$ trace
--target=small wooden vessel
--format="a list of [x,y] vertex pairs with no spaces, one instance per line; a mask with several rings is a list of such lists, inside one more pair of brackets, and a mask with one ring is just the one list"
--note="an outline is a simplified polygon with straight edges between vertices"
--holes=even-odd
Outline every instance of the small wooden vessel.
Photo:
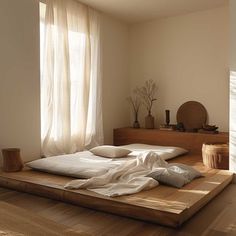
[[2,149],[3,159],[3,171],[8,172],[12,172],[21,171],[23,169],[24,165],[20,155],[20,149],[18,148],[9,148],[5,149]]
[[224,169],[228,170],[229,168],[229,145],[225,143],[211,143],[213,144],[208,143],[204,143],[202,147],[202,153],[203,161],[204,165],[210,168],[219,169]]

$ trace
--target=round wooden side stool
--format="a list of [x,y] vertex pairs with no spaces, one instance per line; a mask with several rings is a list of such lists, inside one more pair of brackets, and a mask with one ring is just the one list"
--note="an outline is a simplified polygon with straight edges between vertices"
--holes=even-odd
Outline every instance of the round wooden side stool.
[[210,168],[219,169],[223,169],[228,170],[229,168],[229,145],[225,143],[204,143],[202,147],[202,156],[204,165]]
[[18,148],[9,148],[5,149],[2,149],[3,161],[3,171],[8,172],[12,172],[21,171],[23,169],[24,165],[20,155],[20,149]]

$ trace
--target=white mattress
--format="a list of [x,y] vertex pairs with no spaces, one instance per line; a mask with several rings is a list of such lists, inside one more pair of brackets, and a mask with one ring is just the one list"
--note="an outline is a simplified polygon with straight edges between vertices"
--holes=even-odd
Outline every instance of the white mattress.
[[106,172],[110,169],[118,166],[130,159],[136,158],[139,153],[149,150],[155,152],[159,155],[165,160],[167,160],[187,152],[187,150],[177,147],[173,147],[157,146],[141,144],[129,144],[131,145],[119,146],[128,149],[132,151],[127,157],[110,159],[94,155],[88,151],[79,152],[72,154],[56,156],[40,159],[27,163],[26,165],[31,168],[42,171],[50,173],[68,176],[79,178],[89,178],[107,173]]

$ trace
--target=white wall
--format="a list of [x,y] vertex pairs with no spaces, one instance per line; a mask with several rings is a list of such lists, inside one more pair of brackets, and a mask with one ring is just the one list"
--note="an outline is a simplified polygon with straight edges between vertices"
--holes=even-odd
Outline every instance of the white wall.
[[126,99],[129,94],[128,67],[128,26],[121,22],[113,19],[105,15],[102,15],[101,31],[102,49],[103,73],[103,108],[104,138],[106,144],[112,144],[113,138],[113,129],[119,127],[123,127],[129,125],[129,110],[128,103]]
[[29,160],[40,157],[40,116],[39,109],[40,105],[39,100],[39,35],[38,12],[38,4],[36,0],[0,0],[0,27],[1,31],[0,44],[0,149],[7,147],[17,147],[21,148],[21,153],[24,160]]
[[228,131],[228,95],[228,85],[229,45],[229,11],[228,7],[224,7],[215,9],[193,13],[135,25],[130,30],[130,65],[129,72],[131,83],[131,87],[140,86],[145,80],[150,78],[156,81],[159,85],[158,100],[155,105],[156,109],[154,112],[158,120],[158,124],[164,123],[164,113],[165,109],[171,109],[171,122],[176,124],[176,113],[179,106],[183,103],[190,100],[195,100],[200,102],[206,107],[209,117],[209,123],[219,126],[221,131]]

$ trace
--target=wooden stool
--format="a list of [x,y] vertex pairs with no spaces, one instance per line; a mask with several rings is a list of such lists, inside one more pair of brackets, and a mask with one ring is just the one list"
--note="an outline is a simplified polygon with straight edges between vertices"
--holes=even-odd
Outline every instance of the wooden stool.
[[21,158],[20,153],[20,149],[18,148],[9,148],[5,149],[2,149],[3,159],[3,171],[8,172],[14,172],[22,170],[22,169],[24,166],[24,165]]
[[202,153],[203,161],[204,165],[210,168],[220,169],[224,169],[228,170],[229,168],[229,146],[228,144],[218,143],[204,143],[202,147]]

